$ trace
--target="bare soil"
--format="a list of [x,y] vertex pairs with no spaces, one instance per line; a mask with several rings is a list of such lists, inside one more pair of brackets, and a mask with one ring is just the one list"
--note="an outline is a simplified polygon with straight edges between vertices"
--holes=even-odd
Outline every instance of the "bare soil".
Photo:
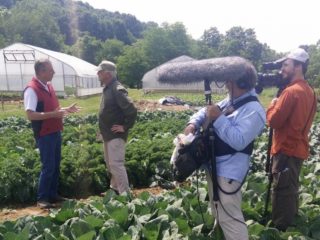
[[141,112],[148,111],[182,111],[190,109],[190,107],[189,106],[181,105],[163,105],[157,102],[158,101],[146,100],[140,100],[134,102],[135,106],[139,109],[137,110]]
[[13,221],[17,219],[28,215],[35,216],[45,216],[49,214],[49,210],[43,209],[40,208],[35,205],[26,207],[9,208],[5,208],[0,210],[0,223],[2,222],[9,221]]
[[[1,222],[10,221],[14,221],[22,217],[27,216],[46,216],[50,213],[50,209],[42,209],[35,204],[27,206],[24,206],[18,205],[7,208],[0,209],[0,224]],[[162,193],[165,190],[159,187],[154,187],[150,188],[146,188],[136,189],[132,190],[132,194],[136,197],[137,196],[141,193],[146,191],[153,195],[157,195]],[[81,199],[78,201],[86,202],[89,200],[87,199]],[[57,208],[58,208],[62,205],[57,205],[56,209]]]

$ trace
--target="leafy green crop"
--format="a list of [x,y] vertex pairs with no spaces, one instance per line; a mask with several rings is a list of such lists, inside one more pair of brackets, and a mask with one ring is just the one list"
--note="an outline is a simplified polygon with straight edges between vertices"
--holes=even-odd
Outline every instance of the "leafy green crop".
[[[178,113],[177,112],[153,112],[139,113],[137,122],[130,133],[126,154],[126,163],[130,184],[134,187],[146,187],[152,184],[156,184],[161,179],[171,180],[169,161],[173,147],[172,142],[175,135],[181,131],[191,111]],[[102,143],[96,140],[98,129],[96,114],[82,117],[74,116],[66,118],[64,124],[60,184],[59,192],[63,195],[71,197],[82,197],[107,191],[109,184],[109,178],[103,157],[103,150]],[[35,201],[40,166],[39,153],[32,135],[29,122],[21,118],[12,117],[0,121],[1,145],[0,165],[1,169],[0,176],[0,203],[29,202]]]
[[[48,217],[25,217],[13,222],[0,223],[0,239],[150,239],[223,239],[220,229],[213,231],[213,220],[207,201],[208,197],[204,175],[200,172],[200,181],[198,191],[193,176],[190,180],[189,185],[155,196],[145,192],[134,198],[130,196],[117,196],[109,190],[104,198],[92,197],[89,203],[70,201],[66,202],[61,209],[52,211]],[[320,164],[319,160],[320,144],[320,126],[316,124],[311,128],[310,141],[310,157],[303,165],[300,177],[300,203],[298,215],[295,219],[294,226],[289,228],[287,232],[281,232],[269,226],[261,225],[268,181],[264,168],[266,157],[268,132],[266,129],[256,142],[247,179],[242,188],[243,196],[243,210],[251,239],[320,239]],[[176,113],[159,112],[151,113],[139,113],[137,123],[131,131],[127,145],[126,162],[130,183],[135,187],[171,183],[172,178],[169,164],[169,160],[173,147],[172,141],[176,134],[182,131],[191,112]],[[60,187],[61,194],[72,197],[85,196],[99,193],[108,189],[109,181],[103,157],[102,143],[96,141],[97,118],[94,114],[84,117],[66,118],[63,140]],[[0,152],[0,204],[18,202],[31,202],[35,200],[38,177],[40,169],[39,157],[28,122],[15,118],[0,120]]]

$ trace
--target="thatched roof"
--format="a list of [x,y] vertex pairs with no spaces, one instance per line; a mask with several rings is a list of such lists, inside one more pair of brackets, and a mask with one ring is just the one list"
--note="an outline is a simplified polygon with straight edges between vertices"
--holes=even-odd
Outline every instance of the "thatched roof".
[[161,83],[176,84],[187,83],[203,81],[203,79],[207,79],[210,81],[220,82],[224,82],[227,80],[236,80],[244,74],[249,64],[252,68],[252,64],[247,60],[243,58],[239,57],[223,57],[221,58],[215,58],[200,60],[196,60],[184,62],[170,62],[162,65],[158,68],[159,80]]

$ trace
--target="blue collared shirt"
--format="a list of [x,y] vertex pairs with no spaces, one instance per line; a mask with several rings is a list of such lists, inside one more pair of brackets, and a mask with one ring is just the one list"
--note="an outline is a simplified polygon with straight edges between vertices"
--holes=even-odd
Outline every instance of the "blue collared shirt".
[[[264,128],[266,121],[266,116],[265,111],[260,103],[255,101],[253,101],[245,104],[237,109],[228,116],[221,115],[214,121],[213,126],[216,133],[223,141],[236,150],[242,150],[260,134]],[[217,175],[223,177],[242,182],[249,168],[250,155],[238,152],[237,153],[216,157],[217,167]],[[189,122],[195,125],[198,130],[204,123],[206,119],[206,108],[202,108],[190,118]],[[257,96],[254,89],[233,100],[233,104],[248,96]],[[228,107],[231,103],[230,99],[227,98],[216,104],[221,108]]]

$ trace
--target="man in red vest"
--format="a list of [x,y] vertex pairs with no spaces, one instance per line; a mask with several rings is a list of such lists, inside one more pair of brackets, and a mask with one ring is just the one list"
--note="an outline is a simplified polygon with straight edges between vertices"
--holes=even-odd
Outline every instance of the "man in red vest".
[[65,199],[58,195],[58,183],[60,170],[61,150],[61,132],[63,128],[62,118],[71,113],[78,112],[80,108],[73,104],[69,107],[63,108],[59,107],[59,102],[52,85],[51,82],[55,72],[49,59],[41,59],[36,61],[34,67],[36,76],[28,83],[24,91],[24,103],[27,116],[31,123],[35,139],[40,152],[40,157],[42,165],[39,182],[37,198],[38,206],[42,208],[49,208],[54,207],[54,203]]

